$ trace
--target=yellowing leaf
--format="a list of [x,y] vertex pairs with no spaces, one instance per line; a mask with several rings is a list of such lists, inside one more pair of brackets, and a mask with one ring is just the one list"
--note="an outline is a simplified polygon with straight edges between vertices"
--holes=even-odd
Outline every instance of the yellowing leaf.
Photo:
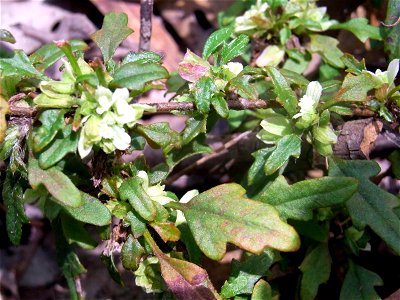
[[209,257],[216,260],[220,259],[224,256],[226,249],[226,243],[230,242],[242,248],[247,251],[258,254],[262,252],[266,247],[271,247],[283,251],[296,251],[300,245],[300,241],[299,237],[293,228],[281,220],[276,210],[270,205],[248,199],[244,197],[245,191],[240,185],[232,183],[230,184],[224,184],[213,188],[195,197],[188,203],[183,206],[183,212],[197,244],[204,253]]

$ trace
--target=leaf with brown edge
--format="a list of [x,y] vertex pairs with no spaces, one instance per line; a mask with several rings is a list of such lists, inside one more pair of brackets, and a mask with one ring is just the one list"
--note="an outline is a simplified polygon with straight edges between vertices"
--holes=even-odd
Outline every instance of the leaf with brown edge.
[[179,229],[176,227],[174,223],[168,222],[154,222],[149,224],[159,235],[164,242],[173,241],[178,241],[180,238],[181,233]]
[[281,251],[296,251],[300,245],[300,238],[294,229],[289,225],[280,219],[278,212],[271,205],[248,199],[244,196],[245,191],[239,184],[231,183],[217,186],[196,196],[188,204],[182,204],[182,210],[196,242],[205,255],[212,259],[217,260],[221,259],[224,255],[226,251],[226,243],[232,243],[247,251],[257,254],[259,254],[267,247],[275,248]]
[[221,298],[216,291],[211,282],[206,271],[198,266],[192,263],[174,258],[169,257],[160,251],[155,251],[160,263],[162,276],[168,287],[177,297],[179,299],[185,300],[185,299],[208,300],[221,299]]

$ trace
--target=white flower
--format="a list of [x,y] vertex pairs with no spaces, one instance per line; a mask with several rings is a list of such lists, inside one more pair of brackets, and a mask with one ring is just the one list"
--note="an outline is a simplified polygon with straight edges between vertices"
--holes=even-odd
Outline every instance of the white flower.
[[[199,195],[199,191],[197,190],[190,190],[183,195],[179,202],[182,203],[187,203],[193,198],[198,195]],[[175,223],[176,225],[177,226],[181,224],[186,222],[186,220],[182,211],[179,210],[178,209]]]
[[378,79],[381,85],[386,84],[388,84],[388,87],[391,88],[393,84],[399,70],[399,59],[393,59],[389,64],[387,71],[382,71],[378,68],[374,73],[370,71],[365,71],[373,76],[377,79]]
[[96,112],[101,115],[102,114],[110,109],[113,103],[113,93],[108,89],[102,86],[100,86],[96,89],[95,96],[97,100],[97,101],[100,106],[96,108]]
[[265,15],[266,10],[269,8],[269,4],[267,2],[263,3],[261,0],[257,0],[257,3],[254,5],[241,16],[237,17],[235,21],[235,32],[240,33],[238,32],[243,32],[259,28],[262,21],[263,25],[262,28],[267,28],[271,25],[271,22]]
[[166,185],[162,185],[158,184],[154,186],[149,186],[149,181],[147,173],[144,171],[139,171],[137,175],[137,176],[143,180],[142,186],[145,191],[150,198],[154,201],[159,203],[162,205],[164,205],[172,201],[174,201],[175,200],[167,196],[167,194],[164,190]]
[[272,66],[276,66],[283,60],[285,53],[281,48],[275,45],[271,46],[269,46],[265,48],[259,56],[256,61],[256,65],[259,67]]
[[320,83],[316,81],[313,81],[308,84],[306,93],[300,100],[299,104],[300,108],[300,112],[294,115],[293,118],[298,118],[304,116],[308,114],[315,114],[316,112],[316,108],[317,106],[322,93],[322,87]]
[[225,67],[231,72],[235,75],[237,76],[243,69],[243,65],[241,63],[237,62],[229,62]]
[[[239,75],[239,73],[243,70],[243,66],[241,63],[237,62],[229,62],[229,63],[223,66],[222,67],[224,71],[223,73],[225,74],[227,80],[230,80],[234,78]],[[216,82],[216,86],[221,85]],[[225,82],[225,84],[226,86],[226,82],[222,80],[220,81]]]

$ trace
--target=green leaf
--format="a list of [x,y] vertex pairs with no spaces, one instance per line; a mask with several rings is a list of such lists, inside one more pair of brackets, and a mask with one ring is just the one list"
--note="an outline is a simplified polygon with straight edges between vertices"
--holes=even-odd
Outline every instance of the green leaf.
[[131,205],[142,218],[148,221],[154,220],[156,216],[156,208],[154,203],[146,193],[143,189],[141,180],[137,177],[138,178],[131,178],[123,182],[120,188],[120,196],[122,200],[128,200]]
[[129,235],[128,238],[123,245],[121,251],[121,259],[123,267],[127,270],[131,270],[134,271],[138,269],[142,257],[145,253],[145,249],[142,246],[137,239],[136,239],[131,235]]
[[121,275],[118,270],[115,264],[114,259],[112,254],[110,255],[105,255],[103,254],[100,256],[101,260],[106,267],[108,271],[111,278],[117,283],[121,286],[125,286],[124,285]]
[[212,153],[212,149],[204,143],[204,136],[199,136],[193,140],[188,144],[179,149],[172,151],[169,154],[166,158],[166,163],[168,164],[170,171],[178,164],[185,159],[189,157],[194,155],[208,153]]
[[204,47],[202,55],[203,59],[208,59],[211,54],[214,53],[217,48],[229,38],[233,31],[233,27],[226,27],[218,30],[212,33],[208,38],[204,46]]
[[68,177],[56,167],[52,167],[46,170],[43,170],[40,168],[37,160],[31,157],[29,160],[28,170],[28,174],[29,182],[33,189],[37,189],[40,185],[44,185],[48,191],[55,199],[58,203],[65,207],[78,207],[83,204],[83,200],[80,192]]
[[275,68],[271,67],[267,67],[268,74],[271,78],[274,85],[274,91],[278,97],[277,101],[282,104],[285,109],[291,117],[297,112],[297,103],[298,103],[296,95],[286,80],[279,71]]
[[168,72],[165,68],[160,65],[156,63],[146,63],[146,64],[135,62],[131,62],[121,66],[120,68],[116,69],[113,75],[113,79],[110,83],[109,86],[113,88],[120,87],[125,87],[129,89],[136,90],[138,91],[144,89],[146,83],[156,80],[168,78]]
[[103,22],[102,28],[98,31],[91,35],[91,37],[100,49],[103,55],[104,61],[107,63],[112,57],[115,51],[122,41],[126,39],[134,31],[127,26],[128,22],[128,18],[127,14],[123,13],[119,13],[111,12],[106,15]]
[[384,44],[385,50],[389,55],[390,60],[400,57],[400,27],[397,23],[400,17],[400,2],[397,0],[389,0],[387,7],[387,13],[385,23],[386,24],[391,26],[385,26],[384,31],[385,31]]
[[366,70],[365,62],[365,58],[360,61],[358,61],[355,57],[348,53],[345,53],[343,57],[341,58],[346,67],[347,67],[346,72],[350,72],[356,75],[360,75],[362,72],[362,71]]
[[224,45],[221,51],[221,56],[224,63],[228,62],[234,58],[240,55],[244,52],[248,45],[250,40],[248,36],[244,34],[241,34],[236,38],[229,43]]
[[14,44],[16,41],[13,35],[9,31],[4,29],[0,29],[0,41],[2,41]]
[[329,252],[328,243],[321,243],[310,252],[305,258],[299,267],[303,274],[301,281],[301,287],[300,289],[301,299],[306,300],[314,300],[318,292],[318,288],[320,284],[327,282],[330,276],[332,259]]
[[206,131],[207,122],[207,118],[203,116],[195,116],[190,118],[184,123],[186,124],[185,128],[182,132],[181,134],[182,138],[182,144],[185,145],[189,143],[196,137],[201,133],[205,133]]
[[301,153],[301,141],[300,137],[294,134],[290,134],[283,137],[277,142],[276,147],[267,159],[264,167],[265,175],[270,175],[274,173],[282,167],[288,161],[291,156],[298,158]]
[[288,184],[283,176],[279,176],[277,180],[261,192],[255,199],[273,206],[277,209],[283,218],[289,219],[302,220],[304,221],[312,219],[314,209],[326,207],[343,203],[349,199],[357,191],[357,180],[353,178],[341,177],[323,177],[315,179],[304,180],[288,186]]
[[248,81],[252,78],[251,77],[246,75],[244,76],[238,76],[234,78],[229,82],[230,86],[235,88],[237,89],[237,93],[242,97],[251,100],[255,100],[258,98],[258,94],[256,88]]
[[45,78],[45,76],[35,69],[28,57],[22,50],[15,50],[11,57],[0,58],[0,76],[2,77],[19,76],[31,78]]
[[196,241],[202,251],[209,257],[216,260],[221,259],[225,254],[227,242],[233,243],[247,251],[258,254],[262,252],[266,247],[270,247],[278,249],[282,251],[296,251],[300,243],[299,237],[292,227],[281,221],[277,212],[272,206],[251,200],[244,197],[245,191],[240,185],[232,183],[220,185],[200,194],[192,199],[189,203],[182,205],[184,215]]
[[346,22],[333,24],[329,29],[343,29],[352,32],[360,41],[364,43],[369,38],[376,40],[382,40],[382,36],[381,36],[379,27],[369,25],[367,19],[363,17],[359,17],[361,18],[353,18]]
[[59,267],[66,279],[70,292],[70,298],[73,300],[79,300],[80,298],[77,292],[75,284],[75,279],[82,273],[86,272],[85,268],[81,264],[78,257],[72,250],[65,238],[61,222],[61,218],[59,217],[52,221],[52,226],[56,247],[57,261]]
[[153,124],[145,125],[137,124],[136,131],[144,137],[152,148],[162,148],[165,155],[169,152],[174,148],[179,148],[181,144],[181,141],[179,133],[175,131],[170,128],[169,123],[165,122],[158,122]]
[[[60,59],[65,56],[64,52],[58,47],[54,44],[47,44],[43,46],[30,55],[30,59],[33,64],[38,70],[43,72],[55,63]],[[85,42],[78,40],[70,40],[69,43],[70,43],[72,52],[81,51],[87,50],[88,46]]]
[[364,161],[358,160],[348,161],[336,159],[330,159],[329,164],[329,176],[353,176],[359,180],[359,189],[346,204],[348,210],[354,224],[358,229],[362,229],[367,225],[386,242],[396,253],[400,255],[400,219],[394,212],[394,208],[399,207],[399,202],[396,197],[380,188],[371,182],[369,178],[378,174],[380,170],[379,166],[374,161]]
[[129,211],[124,219],[124,221],[128,222],[130,224],[131,230],[133,237],[137,239],[138,238],[143,235],[146,229],[146,221],[139,216],[135,211]]
[[340,294],[340,300],[346,300],[350,299],[355,300],[372,300],[381,299],[374,289],[374,286],[380,286],[384,284],[380,276],[375,273],[368,270],[351,262],[350,261],[349,269],[345,277],[342,288]]
[[255,159],[253,163],[249,169],[247,179],[249,184],[251,185],[256,182],[259,177],[264,175],[264,168],[266,161],[270,155],[273,151],[273,149],[269,148],[264,148],[252,153],[252,155]]
[[174,258],[169,257],[165,255],[160,251],[157,251],[156,254],[159,260],[161,267],[161,273],[164,280],[170,290],[180,299],[197,299],[201,300],[212,299],[221,299],[212,284],[206,271],[198,266],[192,263]]
[[81,192],[82,197],[83,205],[76,207],[72,207],[64,206],[64,210],[75,219],[85,223],[91,224],[99,226],[103,226],[111,223],[111,213],[106,206],[101,203],[97,198],[93,197],[88,194]]
[[221,296],[224,298],[230,298],[239,294],[252,294],[254,284],[268,271],[273,262],[274,258],[274,254],[270,249],[259,255],[252,255],[242,262],[235,260],[232,261],[232,270],[228,280],[224,284],[221,289]]
[[129,62],[146,63],[161,63],[162,59],[161,55],[158,54],[154,52],[146,51],[142,51],[144,52],[129,52],[125,57],[122,62],[122,64],[131,63]]
[[268,282],[267,282],[262,279],[260,279],[256,284],[254,287],[253,292],[251,298],[251,300],[272,300],[272,291],[271,287]]
[[339,43],[337,39],[328,36],[318,35],[310,35],[311,42],[310,43],[310,50],[317,53],[321,55],[324,60],[331,65],[340,69],[345,67],[341,59],[343,52],[337,48],[338,43]]
[[22,233],[22,227],[23,223],[29,222],[24,210],[23,189],[21,184],[21,180],[16,180],[10,171],[7,171],[5,180],[4,180],[2,192],[2,196],[6,210],[6,221],[7,233],[10,240],[14,245],[19,245]]
[[357,101],[366,101],[368,98],[368,92],[374,88],[380,85],[379,79],[375,78],[375,76],[369,73],[361,73],[360,75],[356,76],[349,74],[345,77],[341,88],[334,97],[336,101],[348,101],[352,102]]
[[69,244],[75,243],[81,247],[85,249],[94,249],[97,245],[96,241],[92,238],[90,234],[84,229],[84,223],[78,221],[73,219],[73,218],[63,212],[60,216],[62,224],[63,231],[66,239]]
[[50,109],[43,111],[40,115],[39,120],[42,124],[33,133],[33,150],[36,152],[42,151],[55,137],[60,129],[65,125],[64,120],[64,111],[56,109]]
[[213,79],[209,77],[203,76],[197,81],[195,85],[194,96],[195,103],[198,110],[201,114],[206,114],[209,112],[210,108],[211,99],[217,88],[215,84]]
[[46,169],[54,165],[64,158],[68,153],[75,153],[78,145],[78,134],[72,131],[72,125],[67,125],[62,131],[44,151],[39,154],[38,158],[39,164],[42,169]]
[[229,108],[225,99],[223,95],[217,94],[211,98],[211,103],[217,113],[223,118],[227,118],[229,115]]
[[174,223],[168,222],[153,222],[149,224],[157,233],[158,233],[162,240],[166,243],[169,241],[173,241],[175,242],[179,240],[181,234],[179,230],[175,225]]

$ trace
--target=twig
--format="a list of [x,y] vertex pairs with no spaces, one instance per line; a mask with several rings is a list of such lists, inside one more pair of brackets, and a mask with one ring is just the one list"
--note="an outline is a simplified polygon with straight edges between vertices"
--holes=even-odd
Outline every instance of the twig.
[[152,17],[154,0],[141,0],[140,15],[140,32],[139,51],[149,51],[150,49],[150,43],[152,31]]
[[[260,100],[248,100],[241,98],[236,100],[228,100],[227,102],[229,109],[235,110],[256,109],[264,109],[277,106],[275,102]],[[195,103],[191,102],[163,102],[159,103],[146,103],[147,105],[152,106],[156,108],[156,113],[168,113],[174,111],[192,111],[196,109]],[[9,115],[14,116],[20,116],[31,117],[35,115],[38,111],[38,109],[31,107],[23,107],[15,106],[10,103],[9,111],[10,109]],[[352,107],[353,112],[353,116],[366,117],[370,117],[375,115],[375,113],[367,108]],[[153,113],[147,113],[150,114],[155,114]]]

